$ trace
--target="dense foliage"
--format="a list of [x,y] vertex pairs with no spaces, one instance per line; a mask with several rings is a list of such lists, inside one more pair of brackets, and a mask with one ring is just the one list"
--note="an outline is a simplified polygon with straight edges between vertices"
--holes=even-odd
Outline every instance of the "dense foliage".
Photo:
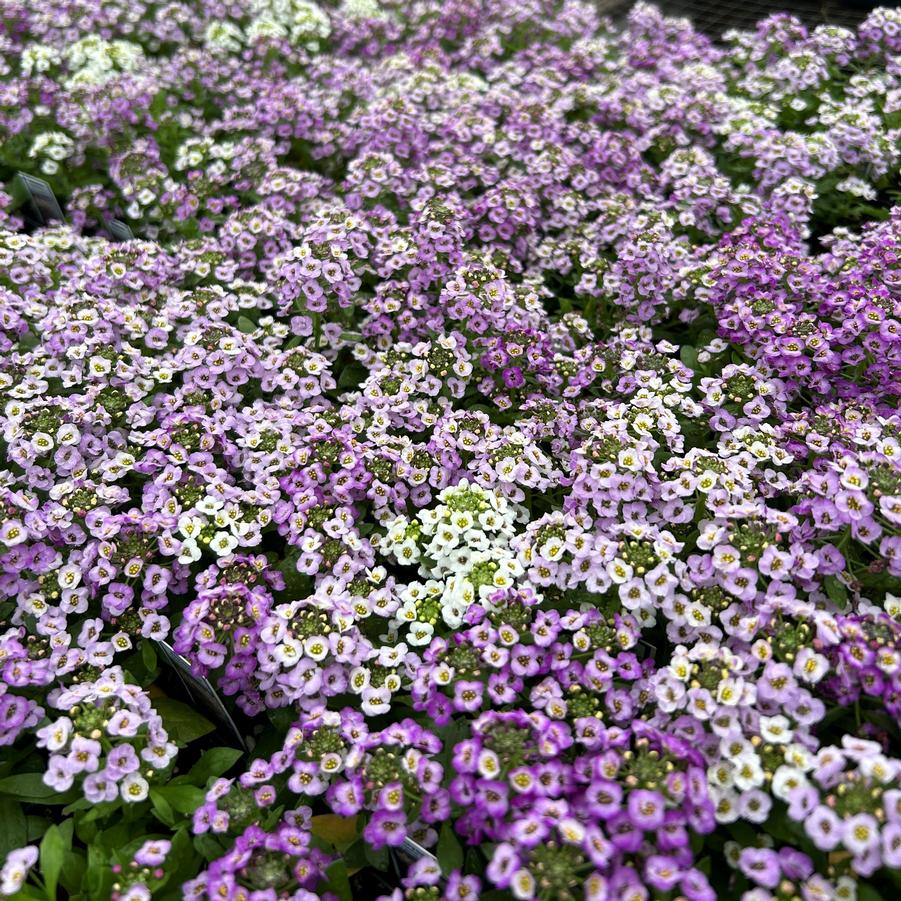
[[[0,0],[0,700],[0,893],[24,899],[417,899],[879,901],[901,891],[901,211],[901,12],[877,9],[855,32],[775,16],[718,44],[641,3],[617,29],[586,2],[555,0]],[[68,221],[52,222],[39,184],[45,179]]]

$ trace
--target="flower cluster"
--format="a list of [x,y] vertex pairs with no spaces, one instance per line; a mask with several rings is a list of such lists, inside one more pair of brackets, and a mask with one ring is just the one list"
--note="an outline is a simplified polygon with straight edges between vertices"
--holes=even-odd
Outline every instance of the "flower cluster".
[[128,804],[139,803],[147,798],[151,782],[161,780],[161,771],[165,771],[176,755],[176,745],[170,741],[159,715],[153,710],[150,698],[140,688],[125,681],[120,667],[112,667],[92,682],[83,682],[49,695],[50,705],[66,713],[36,730],[37,746],[47,750],[49,757],[44,783],[62,793],[79,780],[85,798],[92,803],[110,802],[120,798]]
[[[901,216],[901,13],[877,9],[853,31],[777,15],[717,43],[640,2],[615,26],[585,0],[37,0],[0,0],[0,282],[0,809],[4,822],[0,894],[49,897],[334,901],[386,891],[389,901],[736,899],[771,901],[892,898],[901,875]],[[50,190],[67,218],[54,221]]]
[[419,574],[427,579],[424,583],[413,581],[408,583],[399,598],[401,605],[395,614],[395,623],[408,626],[408,639],[412,645],[428,645],[438,626],[458,630],[470,605],[480,601],[487,603],[497,591],[511,588],[523,570],[511,548],[516,520],[524,519],[526,514],[497,493],[463,479],[457,485],[443,489],[437,496],[437,505],[419,512],[413,522],[400,515],[386,524],[387,531],[379,550],[403,565],[419,564]]

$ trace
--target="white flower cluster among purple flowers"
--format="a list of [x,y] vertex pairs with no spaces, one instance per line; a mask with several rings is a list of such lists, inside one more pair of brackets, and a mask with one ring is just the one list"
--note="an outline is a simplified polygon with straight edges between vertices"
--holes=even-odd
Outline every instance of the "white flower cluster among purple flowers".
[[580,0],[0,0],[0,856],[0,894],[25,900],[490,901],[890,901],[901,880],[901,205],[901,10],[877,9],[854,31],[777,15],[717,43],[640,2],[617,27]]

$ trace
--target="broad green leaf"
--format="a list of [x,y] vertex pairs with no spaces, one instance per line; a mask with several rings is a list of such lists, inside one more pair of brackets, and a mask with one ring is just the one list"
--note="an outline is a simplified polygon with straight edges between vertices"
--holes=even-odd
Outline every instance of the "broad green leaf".
[[340,901],[353,901],[353,894],[349,880],[347,867],[344,860],[339,859],[330,865],[326,870],[327,878],[327,882],[329,890],[337,894]]
[[680,359],[687,367],[693,370],[697,369],[698,357],[698,353],[697,348],[689,345],[683,345],[680,349]]
[[211,861],[223,855],[226,849],[220,841],[213,835],[208,833],[196,835],[193,839],[193,845],[197,852],[207,861]]
[[104,819],[122,806],[122,802],[118,798],[115,801],[96,804],[85,812],[79,819],[81,823],[90,823]]
[[58,881],[63,865],[67,848],[61,829],[56,825],[52,825],[45,834],[40,846],[40,869],[45,885],[45,893],[48,901],[56,901]]
[[375,868],[383,872],[388,869],[390,857],[388,848],[384,847],[377,850],[366,844],[365,847],[365,857],[368,863]]
[[110,897],[113,881],[113,876],[109,858],[97,845],[92,843],[87,849],[87,864],[82,882],[84,893],[89,899],[106,898]]
[[24,773],[19,775],[6,777],[0,780],[0,795],[5,795],[21,801],[29,801],[47,805],[65,804],[70,803],[74,796],[73,792],[60,793],[44,783],[41,773]]
[[350,872],[358,870],[364,867],[367,863],[365,842],[361,839],[358,839],[342,854]]
[[183,826],[176,831],[173,837],[170,852],[167,858],[167,875],[186,866],[192,867],[195,857],[189,829]]
[[4,859],[10,851],[22,847],[28,843],[27,834],[27,822],[25,814],[20,804],[16,801],[9,798],[1,798],[0,803],[0,859]]
[[180,745],[185,745],[211,732],[215,728],[211,722],[187,705],[168,697],[154,700],[154,707],[162,718],[167,732],[172,740]]
[[360,384],[365,378],[367,374],[366,369],[358,362],[355,361],[342,369],[337,381],[337,387],[340,389],[346,389],[353,388]]
[[63,815],[67,816],[74,812],[91,808],[93,805],[83,797],[67,805],[62,811]]
[[437,849],[437,857],[443,873],[447,875],[453,870],[461,868],[463,864],[464,853],[461,845],[453,831],[450,822],[444,822],[440,831]]
[[870,885],[864,882],[859,882],[857,886],[857,901],[884,901],[883,895]]
[[142,661],[149,673],[154,673],[157,668],[157,655],[152,642],[147,640],[142,641],[141,652]]
[[313,834],[337,847],[349,847],[359,836],[356,817],[344,817],[332,814],[324,814],[313,817],[311,827]]
[[205,796],[204,790],[195,786],[185,785],[163,786],[156,790],[175,811],[187,814],[192,813],[203,803]]
[[121,850],[133,837],[129,825],[123,822],[117,822],[97,835],[94,843],[111,856]]
[[155,788],[150,790],[149,795],[154,813],[162,823],[168,826],[172,826],[176,820],[176,816],[172,807],[166,798],[162,795],[158,789]]
[[847,590],[844,584],[834,575],[829,575],[824,580],[824,587],[827,595],[839,608],[843,610],[847,608],[848,596]]
[[46,897],[44,894],[40,893],[39,889],[29,885],[23,885],[13,897],[15,901],[41,901],[45,901]]
[[46,817],[34,815],[27,815],[26,822],[27,834],[25,844],[33,843],[44,835],[51,821]]
[[85,858],[80,854],[73,851],[66,851],[64,857],[63,867],[60,874],[60,882],[66,892],[70,897],[76,894],[82,883],[86,864]]
[[229,770],[241,757],[243,752],[237,749],[220,747],[222,748],[214,748],[204,751],[199,761],[193,766],[188,775],[191,783],[201,786],[205,786],[211,777],[218,777]]

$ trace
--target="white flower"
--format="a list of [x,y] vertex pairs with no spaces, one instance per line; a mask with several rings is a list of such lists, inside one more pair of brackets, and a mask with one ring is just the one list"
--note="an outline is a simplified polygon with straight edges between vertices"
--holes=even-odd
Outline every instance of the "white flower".
[[749,752],[734,759],[734,786],[741,791],[745,791],[762,786],[765,780],[765,775],[757,755],[753,752]]
[[511,892],[518,901],[529,901],[535,897],[536,883],[535,878],[528,869],[523,868],[514,873],[511,886]]
[[66,746],[72,731],[72,721],[67,717],[62,717],[54,722],[38,730],[38,738],[37,745],[40,747],[45,747],[48,751],[55,752]]
[[623,584],[629,581],[633,575],[633,570],[632,566],[620,558],[616,558],[608,564],[606,568],[607,573],[614,584]]
[[226,556],[232,553],[239,543],[239,539],[230,532],[220,531],[215,533],[210,542],[210,548],[219,556]]
[[806,772],[814,767],[814,757],[807,748],[798,743],[791,743],[785,750],[785,760],[787,764],[794,766]]
[[135,772],[124,777],[120,785],[120,794],[124,801],[131,803],[137,803],[143,801],[148,796],[149,788],[148,782],[142,777]]
[[434,633],[434,628],[431,624],[414,621],[411,625],[408,631],[407,638],[411,645],[418,646],[429,645]]
[[215,50],[221,50],[233,52],[239,52],[244,41],[244,35],[240,27],[234,23],[226,21],[215,21],[209,24],[204,34],[204,42],[206,47]]
[[898,766],[896,762],[886,757],[882,754],[873,754],[875,755],[865,757],[860,761],[859,766],[860,771],[867,777],[872,780],[886,784],[893,780],[898,770]]
[[273,656],[285,666],[289,667],[295,665],[300,659],[303,653],[303,646],[301,642],[289,636],[285,636],[280,643],[273,649]]
[[204,521],[199,517],[188,514],[182,514],[178,521],[178,527],[179,533],[190,539],[195,540],[204,526]]
[[371,674],[369,670],[357,665],[351,672],[349,678],[349,688],[356,694],[361,694],[365,689],[369,687],[371,680]]
[[182,543],[178,558],[178,562],[186,564],[190,564],[200,559],[202,552],[196,540],[194,539],[189,539]]
[[771,785],[771,790],[774,796],[783,801],[788,801],[793,793],[799,788],[809,784],[807,778],[802,770],[794,766],[782,765],[774,773]]
[[303,645],[304,651],[307,656],[317,662],[321,661],[328,655],[329,649],[328,639],[320,636],[311,636],[304,640]]
[[780,715],[770,717],[764,716],[760,716],[760,733],[764,741],[775,744],[786,744],[790,742],[793,736],[790,722],[787,717]]
[[38,846],[30,845],[25,847],[11,851],[8,855],[0,872],[0,895],[9,896],[17,894],[22,887],[30,870],[38,860],[39,853]]
[[736,822],[740,816],[739,804],[741,796],[734,788],[721,788],[717,786],[710,786],[710,794],[715,806],[715,814],[717,822],[726,824]]

